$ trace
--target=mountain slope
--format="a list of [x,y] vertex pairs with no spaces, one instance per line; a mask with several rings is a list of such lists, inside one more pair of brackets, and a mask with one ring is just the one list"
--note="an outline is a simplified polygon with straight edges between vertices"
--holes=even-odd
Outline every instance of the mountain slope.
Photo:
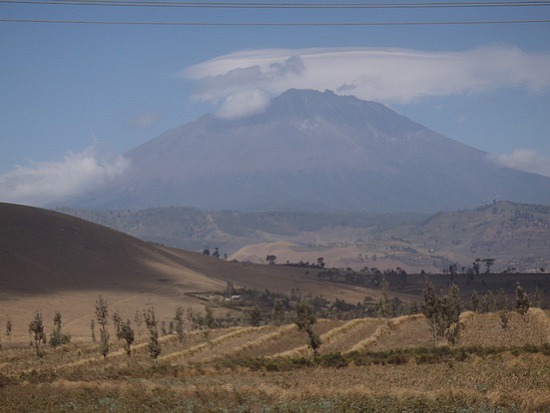
[[42,209],[9,204],[0,204],[0,220],[2,227],[0,238],[0,291],[15,291],[33,294],[54,292],[61,290],[133,290],[137,292],[147,290],[156,290],[168,281],[177,281],[184,290],[211,289],[223,285],[202,274],[193,271],[163,250],[127,235],[74,217]]
[[444,137],[394,112],[381,104],[363,101],[351,96],[340,96],[328,91],[323,93],[309,90],[289,90],[273,100],[264,113],[237,120],[225,120],[209,115],[170,131],[126,153],[132,161],[133,170],[117,182],[74,202],[73,206],[93,208],[138,208],[154,206],[183,205],[209,209],[238,209],[277,210],[295,208],[314,210],[422,211],[432,212],[477,206],[499,199],[542,204],[550,202],[550,179],[498,166],[489,160],[488,154]]

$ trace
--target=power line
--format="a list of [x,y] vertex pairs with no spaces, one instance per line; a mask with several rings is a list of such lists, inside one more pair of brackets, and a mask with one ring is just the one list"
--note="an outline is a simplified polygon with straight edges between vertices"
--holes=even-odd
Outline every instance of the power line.
[[209,26],[232,27],[285,27],[300,26],[305,27],[338,26],[356,27],[365,26],[428,26],[451,25],[493,25],[516,24],[529,24],[550,23],[550,19],[536,19],[494,20],[450,21],[396,21],[374,22],[232,22],[168,22],[156,21],[109,21],[87,20],[41,19],[0,19],[0,22],[9,23],[66,24],[101,25],[124,25],[147,26]]
[[175,1],[138,1],[114,0],[0,0],[0,3],[15,4],[49,5],[91,6],[114,7],[146,7],[165,8],[170,7],[193,8],[216,8],[279,9],[401,9],[424,8],[491,8],[514,7],[541,7],[550,6],[550,1],[482,1],[450,2],[446,1],[440,2],[416,2],[406,3],[398,2],[385,4],[381,3],[284,3],[262,2],[197,2]]

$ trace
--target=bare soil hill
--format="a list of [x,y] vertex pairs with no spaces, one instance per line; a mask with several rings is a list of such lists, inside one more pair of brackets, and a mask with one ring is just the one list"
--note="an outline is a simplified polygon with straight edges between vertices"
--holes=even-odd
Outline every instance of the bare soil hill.
[[287,294],[294,288],[305,294],[322,295],[328,299],[341,298],[355,302],[363,300],[366,295],[377,296],[379,292],[362,287],[320,282],[313,269],[309,269],[231,262],[198,253],[168,248],[148,243],[108,228],[60,213],[38,208],[0,203],[0,325],[3,329],[8,318],[14,324],[13,340],[26,340],[28,325],[36,311],[41,311],[48,326],[56,310],[61,312],[65,325],[74,338],[89,336],[95,301],[100,294],[106,298],[111,310],[120,312],[123,317],[133,319],[135,312],[148,304],[154,304],[160,319],[171,319],[177,306],[201,309],[208,303],[224,300],[222,294],[229,280],[236,286],[262,290],[266,289]]

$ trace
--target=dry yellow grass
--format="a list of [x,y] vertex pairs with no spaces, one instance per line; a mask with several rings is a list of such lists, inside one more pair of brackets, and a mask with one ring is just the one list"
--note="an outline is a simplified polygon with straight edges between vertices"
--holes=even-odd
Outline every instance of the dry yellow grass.
[[[276,354],[270,355],[272,357],[303,357],[309,355],[311,351],[307,343],[307,337],[305,333],[301,332],[297,329],[295,329],[294,334],[290,334],[284,338],[287,345],[283,345]],[[325,339],[325,336],[330,334],[333,329],[341,327],[345,323],[337,320],[320,320],[313,327],[314,332],[320,336],[322,343]],[[293,346],[289,348],[288,344],[292,342]],[[284,352],[280,349],[285,349]]]
[[244,347],[258,339],[268,334],[276,328],[273,326],[264,326],[260,327],[237,327],[229,329],[225,334],[213,339],[207,339],[207,341],[182,351],[173,353],[159,358],[159,361],[172,361],[178,358],[183,359],[187,363],[207,362],[226,357],[231,354],[241,352]]
[[[396,329],[406,323],[409,323],[424,319],[424,316],[417,314],[418,315],[403,316],[388,320],[383,324],[378,326],[374,333],[353,345],[347,352],[362,351],[368,350],[375,346],[380,339],[391,334],[395,334]],[[396,347],[401,348],[401,344]]]
[[376,406],[379,411],[397,412],[402,411],[468,411],[467,406],[479,412],[483,406],[495,406],[504,411],[517,407],[523,412],[546,412],[550,407],[548,388],[550,381],[550,368],[547,357],[537,354],[524,354],[517,357],[505,352],[499,357],[485,358],[452,363],[391,365],[349,366],[343,369],[313,367],[284,372],[261,373],[244,370],[182,370],[178,374],[145,376],[124,376],[86,379],[60,377],[50,382],[33,381],[19,386],[6,386],[0,389],[0,409],[10,406],[25,406],[29,410],[29,403],[37,403],[41,400],[50,400],[49,405],[39,411],[59,411],[61,405],[68,403],[83,406],[90,404],[88,411],[98,410],[97,400],[102,400],[120,408],[126,406],[123,411],[134,411],[147,407],[153,410],[175,410],[184,401],[192,401],[193,411],[263,411],[269,406],[292,411],[368,411]]
[[[458,408],[492,406],[511,408],[517,406],[523,412],[550,411],[550,358],[542,353],[500,352],[490,356],[470,355],[465,359],[424,363],[413,359],[401,364],[360,366],[353,363],[344,368],[304,367],[285,372],[251,371],[230,361],[273,355],[295,357],[311,354],[305,345],[307,338],[293,325],[278,326],[242,327],[210,330],[208,337],[200,330],[188,332],[182,349],[175,336],[161,337],[162,355],[155,363],[151,361],[146,350],[147,341],[143,339],[137,344],[131,359],[124,355],[119,343],[113,343],[112,351],[107,359],[99,357],[96,344],[79,343],[48,350],[45,358],[38,360],[30,348],[4,349],[0,351],[0,378],[6,382],[24,379],[24,383],[0,386],[0,411],[22,411],[20,400],[34,394],[34,400],[50,400],[50,405],[59,407],[61,403],[92,403],[96,400],[113,400],[128,411],[139,410],[138,402],[154,410],[177,410],[174,403],[190,400],[203,411],[217,411],[223,407],[233,412],[246,407],[250,411],[261,411],[261,406],[296,406],[294,411],[315,411],[318,402],[333,407],[333,411],[348,411],[351,402],[368,410],[376,403],[387,411],[454,411]],[[321,319],[316,325],[317,331],[325,341],[325,354],[332,348],[385,350],[426,342],[431,346],[431,333],[423,316],[415,315],[386,320],[376,319],[363,319],[346,322]],[[499,328],[498,314],[482,314],[464,313],[460,319],[464,322],[463,345],[492,346],[495,342],[481,339],[484,334],[492,334],[493,323]],[[535,344],[548,335],[548,312],[532,308],[525,319],[519,316],[512,323],[524,339],[520,343]],[[42,406],[36,411],[54,411]],[[92,405],[86,412],[99,408]],[[279,363],[275,357],[270,363]],[[156,407],[149,404],[156,400]]]
[[527,344],[540,345],[550,342],[550,318],[547,312],[537,308],[531,308],[527,314],[523,316],[513,311],[509,313],[509,318],[508,325],[505,329],[501,325],[499,313],[475,314],[470,312],[462,314],[461,321],[464,325],[464,329],[460,336],[459,343],[460,346],[495,346],[499,347],[514,346],[522,346]]

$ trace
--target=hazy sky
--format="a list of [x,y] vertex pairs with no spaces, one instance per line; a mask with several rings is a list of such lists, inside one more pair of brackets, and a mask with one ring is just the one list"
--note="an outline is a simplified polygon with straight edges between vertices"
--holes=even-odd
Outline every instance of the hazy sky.
[[[535,7],[509,5],[496,7],[400,7],[420,5],[413,1],[298,2],[274,1],[261,4],[326,4],[329,8],[258,8],[188,7],[192,3],[170,0],[175,7],[153,7],[155,0],[141,5],[136,1],[105,1],[104,5],[60,4],[0,0],[0,201],[40,204],[88,189],[125,172],[130,166],[122,153],[170,129],[212,111],[227,119],[261,111],[271,98],[289,88],[314,88],[381,102],[400,113],[451,138],[493,154],[498,162],[550,176],[550,1]],[[392,5],[387,8],[334,8],[351,3]],[[480,24],[405,24],[401,23],[484,22]],[[265,23],[306,23],[311,25],[261,25]],[[97,22],[156,23],[164,24],[101,24]],[[543,20],[536,23],[518,23],[527,20]],[[353,23],[362,25],[332,25],[336,23]]]

